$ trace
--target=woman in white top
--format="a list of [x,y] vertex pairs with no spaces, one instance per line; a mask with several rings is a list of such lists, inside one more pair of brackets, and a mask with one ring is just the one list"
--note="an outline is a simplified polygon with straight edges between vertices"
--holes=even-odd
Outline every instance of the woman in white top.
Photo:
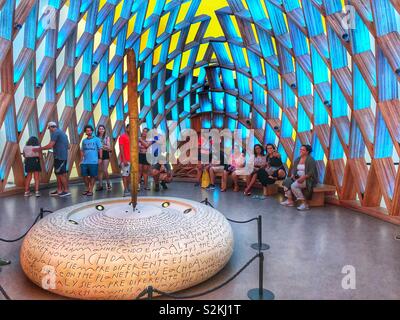
[[235,152],[232,157],[232,166],[228,171],[232,172],[232,177],[234,184],[234,191],[237,192],[239,191],[239,187],[238,180],[239,176],[248,174],[247,173],[247,169],[245,167],[246,158],[245,157],[245,151],[239,152],[239,148],[235,148],[234,152]]
[[283,186],[287,200],[281,203],[284,206],[293,207],[295,204],[295,200],[301,201],[301,205],[297,209],[300,211],[304,211],[309,210],[308,200],[312,199],[313,189],[318,182],[318,174],[316,162],[311,155],[312,147],[308,145],[303,145],[300,149],[300,157],[294,161],[292,169],[292,175],[284,181]]
[[249,196],[251,195],[251,187],[253,183],[254,185],[256,178],[257,180],[257,174],[259,170],[265,167],[267,163],[267,159],[265,155],[265,151],[262,145],[258,144],[257,143],[254,147],[254,167],[253,172],[249,175],[247,177],[246,185],[246,189],[244,193],[244,195]]
[[98,185],[96,191],[102,191],[104,190],[103,183],[103,178],[106,180],[107,184],[107,190],[111,190],[112,187],[111,184],[108,171],[109,163],[110,163],[111,145],[110,137],[107,134],[106,129],[104,125],[99,125],[97,131],[96,136],[101,140],[102,146],[102,162],[99,166]]
[[27,142],[23,150],[23,154],[25,158],[25,163],[24,161],[25,167],[26,176],[25,183],[25,192],[24,196],[27,197],[31,196],[30,190],[30,186],[32,178],[34,176],[35,186],[35,196],[40,197],[39,187],[40,181],[40,175],[41,169],[40,156],[39,152],[35,152],[32,150],[40,146],[39,141],[37,137],[31,137]]

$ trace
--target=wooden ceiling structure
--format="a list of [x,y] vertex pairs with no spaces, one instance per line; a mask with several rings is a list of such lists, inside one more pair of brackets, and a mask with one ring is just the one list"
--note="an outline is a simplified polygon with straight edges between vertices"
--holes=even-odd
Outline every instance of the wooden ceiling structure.
[[[5,191],[8,182],[19,187],[23,185],[22,146],[30,135],[37,135],[44,144],[49,141],[46,122],[55,120],[69,136],[72,146],[69,159],[74,169],[79,158],[79,147],[85,124],[105,124],[115,139],[123,129],[127,114],[127,77],[125,49],[135,49],[139,71],[140,118],[146,126],[167,133],[169,120],[178,123],[178,130],[191,127],[191,117],[199,114],[203,128],[254,129],[257,140],[262,143],[274,142],[289,165],[298,154],[301,144],[312,144],[322,180],[337,187],[337,202],[391,221],[400,221],[400,174],[398,167],[400,148],[400,107],[399,98],[400,62],[400,4],[395,0],[226,0],[226,6],[215,8],[210,0],[71,0],[0,0],[0,192]],[[50,182],[53,158],[51,154],[43,158],[43,182]],[[216,18],[222,34],[213,34],[210,25]],[[205,1],[210,5],[210,15],[197,12]],[[112,162],[113,171],[118,172],[117,159],[114,152]]]

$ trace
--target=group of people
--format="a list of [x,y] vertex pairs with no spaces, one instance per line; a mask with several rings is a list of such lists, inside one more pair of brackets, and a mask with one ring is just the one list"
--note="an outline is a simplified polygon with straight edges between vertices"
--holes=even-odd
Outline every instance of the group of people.
[[[30,186],[34,178],[35,196],[40,198],[40,193],[39,188],[40,184],[41,162],[41,152],[45,150],[53,150],[54,160],[54,170],[57,180],[57,190],[50,193],[51,196],[66,197],[71,195],[69,190],[68,175],[68,152],[70,148],[68,136],[63,131],[59,129],[56,123],[50,122],[47,127],[50,132],[50,143],[45,146],[41,147],[38,137],[30,137],[23,150],[23,154],[25,159],[25,170],[26,174],[25,185],[25,197],[31,197]],[[81,143],[80,171],[85,183],[85,191],[81,194],[89,197],[93,196],[94,189],[97,181],[97,186],[96,191],[111,190],[112,186],[108,171],[110,160],[112,154],[111,139],[107,133],[105,125],[99,125],[95,134],[94,129],[91,125],[87,125],[84,129],[85,138]],[[148,129],[143,129],[139,141],[139,180],[143,178],[144,190],[150,190],[148,187],[148,179],[149,175],[153,176],[155,183],[155,191],[160,191],[160,184],[163,189],[168,189],[167,184],[172,181],[172,172],[170,164],[162,165],[158,164],[151,166],[147,160],[147,150],[157,141],[147,142],[147,137]],[[120,164],[124,189],[124,196],[130,195],[130,177],[131,173],[129,131],[129,123],[124,133],[120,136],[118,141],[120,149]],[[102,183],[106,179],[106,186]],[[140,183],[138,187],[140,190]]]
[[[308,200],[311,200],[313,189],[318,182],[318,174],[315,160],[311,157],[312,149],[310,145],[303,145],[300,149],[300,157],[295,160],[289,175],[274,144],[267,144],[265,148],[261,145],[257,143],[254,147],[253,163],[251,172],[246,165],[246,154],[245,150],[240,151],[240,148],[235,148],[230,160],[226,161],[223,154],[219,155],[221,160],[219,164],[212,164],[211,160],[209,164],[198,164],[198,172],[196,186],[200,186],[204,172],[209,174],[210,183],[206,190],[214,190],[216,177],[218,173],[222,173],[221,186],[221,192],[226,192],[228,177],[231,176],[233,181],[233,188],[234,192],[240,192],[239,181],[240,177],[244,177],[246,181],[246,186],[244,190],[244,196],[251,196],[254,185],[259,181],[263,187],[267,187],[276,183],[277,181],[282,180],[286,198],[288,198],[280,204],[289,207],[295,207],[295,201],[301,202],[297,208],[300,211],[304,211],[309,210]],[[266,194],[259,196],[252,197],[260,200],[266,199]],[[202,150],[199,150],[199,161],[201,158]]]
[[[287,199],[280,204],[293,208],[296,200],[302,203],[296,208],[301,211],[309,210],[307,200],[311,199],[314,186],[318,183],[318,174],[315,160],[311,157],[312,147],[304,144],[300,149],[300,157],[295,160],[289,175],[274,144],[267,144],[265,148],[261,144],[254,145],[254,154],[252,166],[246,165],[246,151],[235,148],[229,160],[224,153],[220,151],[220,157],[216,163],[212,160],[212,153],[200,143],[198,157],[198,173],[196,186],[200,186],[203,173],[208,172],[210,181],[207,189],[212,190],[216,188],[215,183],[217,174],[222,173],[221,192],[226,192],[228,177],[231,176],[233,181],[233,191],[240,192],[239,179],[245,176],[246,184],[244,191],[244,196],[251,196],[253,187],[258,180],[264,187],[275,184],[278,180],[282,180]],[[25,197],[31,196],[30,187],[33,177],[35,181],[35,196],[40,197],[39,185],[41,168],[41,151],[53,149],[54,158],[54,171],[57,178],[57,190],[50,193],[51,196],[66,197],[71,195],[68,183],[68,152],[70,148],[68,137],[53,121],[47,125],[50,132],[50,143],[41,148],[38,137],[31,137],[24,148],[26,180],[25,185]],[[86,137],[82,142],[81,148],[80,171],[86,187],[82,195],[92,197],[97,180],[98,184],[96,191],[111,190],[112,188],[108,171],[110,159],[112,153],[111,140],[104,125],[99,125],[96,134],[91,124],[84,127]],[[145,128],[141,133],[139,139],[139,181],[143,182],[143,190],[150,190],[148,183],[149,176],[153,176],[155,192],[160,191],[160,185],[164,190],[168,189],[167,184],[172,182],[172,167],[168,164],[149,164],[147,155],[153,150],[149,150],[157,141],[148,141],[147,136],[149,130]],[[124,133],[119,137],[118,142],[120,150],[120,165],[125,197],[130,195],[131,156],[130,151],[129,123]],[[265,199],[266,194],[255,198]],[[106,187],[102,184],[106,179]],[[208,164],[203,164],[205,158]]]
[[49,194],[52,196],[66,197],[71,195],[69,188],[67,170],[68,152],[70,148],[68,137],[63,131],[59,129],[56,123],[51,122],[47,125],[50,132],[50,143],[45,146],[41,147],[38,137],[30,137],[23,149],[23,153],[25,160],[25,170],[26,174],[25,185],[25,197],[31,196],[30,185],[33,177],[35,182],[35,196],[40,197],[39,185],[40,183],[40,174],[42,170],[40,160],[42,151],[52,149],[54,157],[54,170],[57,180],[57,190]]
[[[144,190],[148,191],[150,190],[148,182],[149,176],[152,176],[154,180],[154,190],[159,193],[160,189],[160,185],[165,190],[169,189],[168,188],[167,184],[172,182],[172,167],[168,164],[156,164],[152,165],[148,162],[147,155],[149,150],[157,141],[155,140],[151,141],[147,141],[148,128],[144,128],[139,138],[139,181],[143,181],[143,186]],[[131,160],[130,153],[130,139],[129,135],[130,129],[128,124],[125,129],[125,133],[121,135],[119,139],[120,155],[120,163],[122,175],[122,179],[124,188],[124,196],[129,196],[131,192],[130,191]],[[138,190],[140,190],[140,184],[139,182]]]
[[[246,187],[244,191],[245,196],[252,196],[252,190],[257,180],[265,187],[275,183],[276,181],[285,179],[286,175],[286,170],[281,160],[281,156],[277,151],[275,145],[269,143],[265,149],[262,145],[258,144],[254,146],[254,151],[253,166],[246,166],[246,151],[235,148],[230,160],[221,164],[198,164],[198,173],[196,186],[200,185],[203,172],[207,171],[210,177],[210,184],[207,189],[211,190],[215,189],[215,180],[218,173],[222,173],[221,188],[221,192],[226,192],[227,188],[227,181],[229,176],[231,175],[233,182],[233,189],[236,193],[240,191],[239,182],[239,177],[245,177],[246,181]],[[252,168],[251,172],[248,168]]]

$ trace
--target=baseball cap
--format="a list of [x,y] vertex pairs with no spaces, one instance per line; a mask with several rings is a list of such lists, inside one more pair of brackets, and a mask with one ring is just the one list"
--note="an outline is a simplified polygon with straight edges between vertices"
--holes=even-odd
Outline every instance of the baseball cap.
[[48,128],[53,127],[57,127],[57,124],[54,122],[49,122],[48,124]]

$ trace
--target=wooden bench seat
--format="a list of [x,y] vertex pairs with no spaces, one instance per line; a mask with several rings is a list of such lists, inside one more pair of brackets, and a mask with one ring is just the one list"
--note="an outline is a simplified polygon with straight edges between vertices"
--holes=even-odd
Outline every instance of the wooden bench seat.
[[[318,184],[313,190],[313,196],[311,200],[308,203],[310,207],[318,207],[325,206],[325,198],[330,195],[334,195],[336,191],[336,187],[332,185],[320,184]],[[275,184],[283,191],[283,181],[279,181]]]
[[[332,185],[318,184],[313,191],[313,195],[312,199],[308,202],[310,207],[318,207],[325,206],[325,199],[327,196],[334,195],[336,191],[336,187]],[[278,194],[279,190],[283,191],[283,180],[279,180],[274,184],[264,188],[258,180],[254,186],[256,188],[263,188],[263,192],[265,196],[272,196]],[[239,180],[242,184],[246,182],[246,176],[244,175],[239,176]],[[222,176],[222,172],[216,172],[216,177],[221,178]],[[229,183],[226,184],[229,185]]]
[[330,195],[334,195],[336,191],[336,187],[331,185],[319,184],[315,187],[314,187],[312,200],[310,201],[309,202],[309,206],[312,207],[318,207],[325,206],[325,198]]
[[[263,189],[263,192],[265,196],[272,196],[278,194],[279,190],[279,186],[277,184],[271,185],[270,185],[267,187],[263,187],[261,183],[258,181],[257,181],[254,186],[254,188]],[[241,185],[245,185],[246,184],[247,176],[245,175],[240,175],[238,176],[239,180],[239,184]],[[216,177],[222,179],[223,172],[216,172]],[[231,175],[229,175],[227,185],[228,186],[230,185]]]

